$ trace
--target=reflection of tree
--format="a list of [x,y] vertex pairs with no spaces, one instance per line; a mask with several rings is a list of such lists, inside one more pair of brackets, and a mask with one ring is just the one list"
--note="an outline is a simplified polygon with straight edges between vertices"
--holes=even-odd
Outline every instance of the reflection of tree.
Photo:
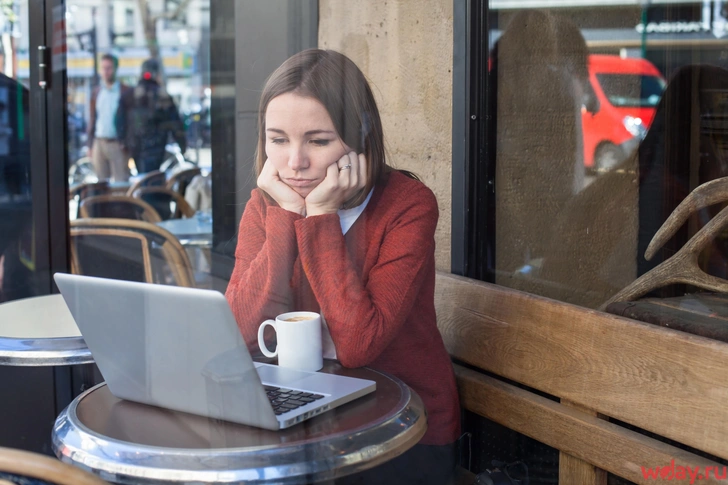
[[[159,20],[173,20],[179,17],[189,4],[191,0],[171,0],[176,6],[167,11],[152,14],[150,7],[151,0],[137,0],[142,20],[146,42],[150,53],[150,57],[158,59],[160,56],[156,30],[156,25]],[[170,4],[170,0],[164,1]],[[3,2],[9,0],[0,0]]]
[[[16,0],[0,0],[0,12],[4,17],[7,24],[0,29],[3,35],[0,41],[0,72],[5,72],[9,69],[12,69],[6,73],[14,76],[15,70],[15,56],[12,35],[8,35],[12,32],[13,26],[18,21],[17,14],[15,10],[15,4]],[[6,56],[12,56],[11,62],[11,66],[6,66]]]
[[14,7],[15,0],[0,0],[0,10],[7,20],[9,22],[12,24],[17,22],[17,16]]

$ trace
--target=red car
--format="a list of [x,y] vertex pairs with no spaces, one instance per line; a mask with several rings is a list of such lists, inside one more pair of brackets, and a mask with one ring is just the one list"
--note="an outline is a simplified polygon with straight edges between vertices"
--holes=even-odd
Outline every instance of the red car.
[[600,105],[598,112],[593,114],[583,109],[584,162],[586,167],[596,172],[608,171],[623,160],[634,150],[645,135],[653,119],[656,108],[666,84],[659,70],[647,60],[639,58],[624,58],[608,55],[589,55],[589,75],[592,86]]

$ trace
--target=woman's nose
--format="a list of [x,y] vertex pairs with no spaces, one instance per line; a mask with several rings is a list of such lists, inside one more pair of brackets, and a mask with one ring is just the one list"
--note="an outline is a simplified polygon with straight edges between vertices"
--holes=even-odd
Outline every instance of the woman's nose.
[[292,147],[291,153],[289,155],[289,160],[288,164],[290,169],[295,171],[302,170],[308,168],[308,159],[306,154],[302,147]]

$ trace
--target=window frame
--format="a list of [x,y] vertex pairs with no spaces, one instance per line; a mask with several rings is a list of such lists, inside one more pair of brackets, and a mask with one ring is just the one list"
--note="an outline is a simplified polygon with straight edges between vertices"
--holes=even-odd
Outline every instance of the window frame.
[[489,97],[488,60],[490,47],[488,37],[489,5],[487,0],[453,0],[453,96],[452,127],[452,215],[451,238],[451,272],[489,282],[495,282],[495,169],[487,136],[494,128],[495,120],[487,119]]

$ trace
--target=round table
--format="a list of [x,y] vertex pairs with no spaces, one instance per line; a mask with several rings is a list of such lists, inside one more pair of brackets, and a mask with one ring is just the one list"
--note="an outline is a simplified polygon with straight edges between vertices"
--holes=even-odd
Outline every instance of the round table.
[[53,449],[60,460],[93,472],[108,481],[120,484],[165,484],[310,483],[332,479],[370,468],[396,457],[416,444],[426,432],[426,415],[421,399],[398,379],[366,368],[347,369],[332,361],[326,361],[323,372],[374,380],[378,384],[375,392],[285,430],[270,431],[168,410],[115,398],[104,384],[94,387],[76,398],[56,420],[53,433]]
[[0,304],[0,365],[25,366],[47,366],[72,365],[93,363],[94,361],[78,329],[72,316],[61,295],[47,295],[8,302]]
[[179,240],[181,245],[208,248],[212,246],[212,220],[210,216],[195,216],[185,219],[171,219],[156,223],[160,227],[170,232]]

